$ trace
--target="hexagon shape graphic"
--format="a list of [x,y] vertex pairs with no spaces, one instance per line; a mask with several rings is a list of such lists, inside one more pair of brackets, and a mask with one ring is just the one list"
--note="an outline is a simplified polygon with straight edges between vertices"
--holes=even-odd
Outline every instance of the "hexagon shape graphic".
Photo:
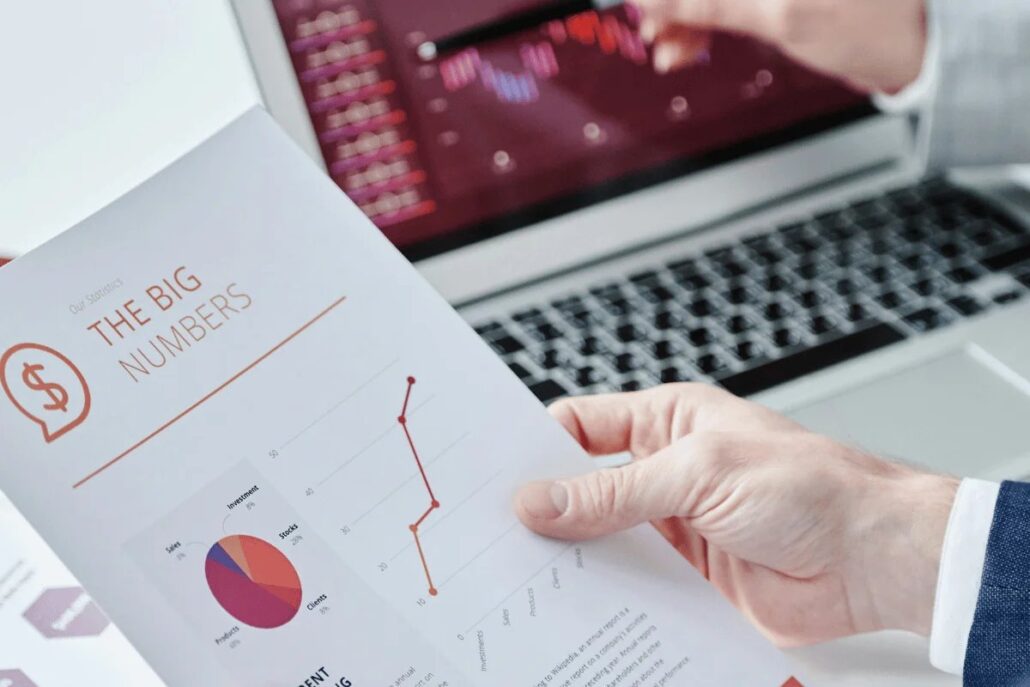
[[36,683],[32,681],[20,670],[4,670],[0,669],[0,687],[37,687]]
[[81,587],[65,587],[45,590],[35,602],[23,613],[23,617],[46,638],[63,638],[97,636],[101,634],[110,623],[108,619]]

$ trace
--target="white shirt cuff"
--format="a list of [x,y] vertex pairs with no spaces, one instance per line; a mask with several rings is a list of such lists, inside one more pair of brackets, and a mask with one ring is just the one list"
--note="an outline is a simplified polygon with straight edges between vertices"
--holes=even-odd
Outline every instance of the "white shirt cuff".
[[981,587],[988,543],[1000,487],[997,483],[966,479],[960,484],[951,513],[943,547],[930,642],[930,661],[938,669],[957,675],[962,674],[968,642]]
[[882,111],[889,114],[909,114],[917,112],[930,104],[935,91],[940,60],[938,30],[932,2],[926,2],[926,19],[927,41],[923,64],[920,74],[914,82],[897,94],[878,93],[873,96],[874,103]]

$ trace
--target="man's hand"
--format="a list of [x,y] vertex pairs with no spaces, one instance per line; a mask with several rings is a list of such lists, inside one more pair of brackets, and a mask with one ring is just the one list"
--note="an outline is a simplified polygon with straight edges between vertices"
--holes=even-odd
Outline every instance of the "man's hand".
[[864,91],[896,92],[913,82],[921,71],[926,45],[926,19],[925,0],[635,0],[642,13],[641,34],[655,45],[655,67],[663,72],[690,63],[699,31],[721,30],[752,35],[776,45],[789,55],[815,69],[842,78]]
[[880,460],[810,432],[774,412],[711,387],[689,384],[664,386],[647,392],[581,398],[556,403],[551,412],[588,452],[597,456],[630,450],[635,462],[621,468],[599,470],[574,479],[528,484],[516,495],[517,514],[528,527],[546,536],[575,540],[595,537],[651,521],[677,549],[773,640],[789,647],[867,631],[896,628],[929,634],[942,544],[958,482]]

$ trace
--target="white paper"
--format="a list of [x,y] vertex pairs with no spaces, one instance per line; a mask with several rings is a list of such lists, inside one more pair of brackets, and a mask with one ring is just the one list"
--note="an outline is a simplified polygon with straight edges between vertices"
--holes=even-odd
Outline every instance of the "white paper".
[[74,685],[103,685],[107,687],[159,687],[163,684],[115,626],[102,614],[72,575],[4,496],[0,494],[0,687],[40,687]]
[[517,523],[509,503],[516,487],[525,480],[589,469],[581,451],[487,347],[356,209],[261,112],[251,112],[138,189],[52,242],[0,271],[4,397],[0,396],[1,486],[22,509],[169,685],[504,686],[603,686],[720,685],[781,687],[792,668],[699,576],[649,528],[585,545],[537,538]]

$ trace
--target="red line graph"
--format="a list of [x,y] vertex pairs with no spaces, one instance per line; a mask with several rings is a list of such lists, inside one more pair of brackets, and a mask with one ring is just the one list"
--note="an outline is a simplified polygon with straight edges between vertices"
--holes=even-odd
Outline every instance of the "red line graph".
[[429,498],[429,506],[409,528],[412,533],[428,586],[428,592],[431,596],[435,596],[439,593],[433,582],[419,534],[419,528],[432,512],[440,507],[440,503],[436,498],[414,441],[407,424],[407,413],[416,379],[410,375],[407,379],[407,387],[401,412],[398,418],[398,422],[401,426]]

